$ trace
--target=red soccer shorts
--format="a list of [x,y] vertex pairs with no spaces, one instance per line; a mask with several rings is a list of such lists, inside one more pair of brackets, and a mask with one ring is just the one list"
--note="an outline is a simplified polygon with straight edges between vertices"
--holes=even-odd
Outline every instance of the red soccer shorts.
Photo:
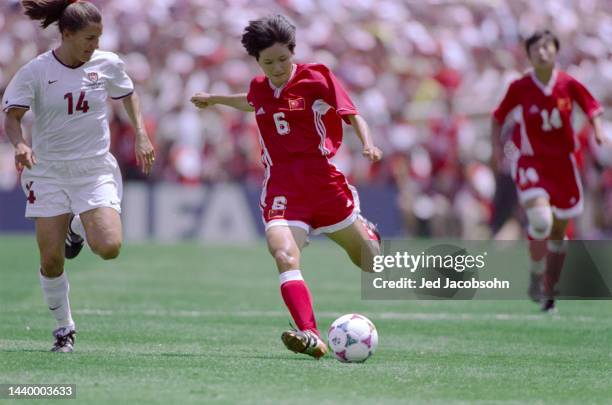
[[524,156],[519,157],[513,168],[513,176],[521,204],[536,197],[544,197],[548,198],[553,209],[555,216],[561,219],[566,219],[578,216],[583,210],[583,196],[581,180],[574,156],[564,157],[546,157]]
[[359,200],[355,188],[349,185],[344,175],[332,164],[324,158],[320,159],[301,159],[285,163],[276,163],[267,170],[260,202],[266,230],[273,226],[297,226],[308,232],[312,230],[316,233],[331,233],[342,229],[353,223],[359,215]]

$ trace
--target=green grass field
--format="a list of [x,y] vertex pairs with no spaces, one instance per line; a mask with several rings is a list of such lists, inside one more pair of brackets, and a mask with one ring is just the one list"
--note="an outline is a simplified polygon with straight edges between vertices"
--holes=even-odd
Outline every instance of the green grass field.
[[43,301],[37,275],[38,257],[33,237],[1,237],[0,248],[0,383],[50,383],[77,384],[77,403],[251,403],[255,404],[462,403],[612,403],[612,301],[562,301],[559,316],[541,315],[533,303],[523,301],[363,301],[360,297],[360,274],[337,247],[317,239],[304,252],[303,273],[310,286],[322,331],[339,315],[350,312],[361,312],[377,324],[380,340],[377,353],[365,364],[341,364],[330,356],[318,361],[288,352],[278,338],[290,321],[278,292],[278,276],[263,244],[249,247],[205,247],[195,244],[125,246],[119,259],[105,263],[87,251],[66,266],[71,284],[71,301],[78,332],[75,354],[50,354],[54,323]]

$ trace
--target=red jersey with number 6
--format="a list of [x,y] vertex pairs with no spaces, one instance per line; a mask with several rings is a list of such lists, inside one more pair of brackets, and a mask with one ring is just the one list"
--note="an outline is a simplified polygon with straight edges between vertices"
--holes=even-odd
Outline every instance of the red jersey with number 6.
[[579,145],[575,137],[571,122],[571,118],[574,102],[578,104],[587,116],[591,119],[603,111],[601,106],[581,83],[565,72],[555,69],[552,76],[546,85],[539,81],[532,70],[516,81],[512,82],[505,96],[493,114],[496,119],[501,125],[512,110],[519,109],[517,116],[519,121],[520,133],[518,145],[523,156],[538,156],[542,157],[567,156],[573,153]]
[[247,97],[248,102],[255,109],[256,119],[261,135],[264,165],[270,166],[277,162],[285,162],[302,158],[323,157],[332,158],[342,143],[342,119],[349,123],[347,115],[358,113],[344,88],[327,67],[320,64],[298,64],[293,66],[291,77],[284,86],[277,88],[264,76],[258,76],[252,80]]
[[308,232],[334,232],[351,224],[359,213],[359,201],[355,190],[348,183],[344,175],[327,160],[335,154],[342,142],[342,120],[349,122],[348,115],[358,113],[342,85],[323,64],[298,64],[293,66],[291,76],[284,86],[277,88],[264,76],[256,77],[251,83],[247,99],[255,111],[262,149],[262,161],[266,170],[260,203],[266,229],[278,225],[297,226]]

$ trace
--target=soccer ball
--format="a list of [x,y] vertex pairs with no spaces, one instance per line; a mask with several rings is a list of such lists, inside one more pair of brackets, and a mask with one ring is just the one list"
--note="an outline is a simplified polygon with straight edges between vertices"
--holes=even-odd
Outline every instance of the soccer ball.
[[369,319],[362,315],[358,314],[346,314],[337,319],[333,322],[328,330],[328,343],[334,355],[339,361],[347,363],[362,362],[366,361],[375,351],[378,343],[378,334],[374,325]]

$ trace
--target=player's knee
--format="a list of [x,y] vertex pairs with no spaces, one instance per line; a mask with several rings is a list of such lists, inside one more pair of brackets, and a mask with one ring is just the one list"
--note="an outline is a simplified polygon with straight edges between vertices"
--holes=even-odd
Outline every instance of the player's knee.
[[549,235],[548,239],[550,240],[559,241],[563,241],[565,237],[565,230],[562,230],[556,229],[553,227]]
[[364,240],[359,244],[353,244],[345,249],[351,260],[354,264],[362,270],[368,272],[372,271],[372,264],[375,256],[379,253],[379,249],[376,248],[378,244],[373,241],[369,240]]
[[299,269],[299,261],[296,255],[291,254],[290,250],[284,249],[275,249],[272,253],[277,265],[280,269]]
[[367,244],[368,245],[368,249],[370,256],[374,257],[375,256],[380,255],[381,251],[381,244],[377,241],[373,240],[369,240]]
[[374,227],[370,223],[371,229],[366,223],[366,233],[362,235],[361,246],[362,256],[370,258],[380,254],[381,250],[381,245],[378,233]]
[[564,241],[566,235],[567,225],[567,221],[554,221],[552,227],[549,237],[550,240],[560,241]]
[[359,265],[362,271],[369,272],[373,272],[373,267],[374,257],[380,255],[381,250],[380,245],[377,241],[367,240],[363,245],[360,252],[360,261]]
[[550,236],[553,225],[553,218],[551,206],[546,205],[544,206],[537,206],[529,208],[525,211],[529,222],[528,228],[528,232],[531,237],[539,240],[548,238]]
[[44,276],[53,278],[58,277],[63,273],[64,261],[63,255],[59,254],[51,254],[49,255],[44,255],[41,259],[41,271]]
[[107,241],[99,242],[91,246],[92,251],[105,260],[109,260],[114,259],[119,256],[121,247],[121,240],[108,240]]

